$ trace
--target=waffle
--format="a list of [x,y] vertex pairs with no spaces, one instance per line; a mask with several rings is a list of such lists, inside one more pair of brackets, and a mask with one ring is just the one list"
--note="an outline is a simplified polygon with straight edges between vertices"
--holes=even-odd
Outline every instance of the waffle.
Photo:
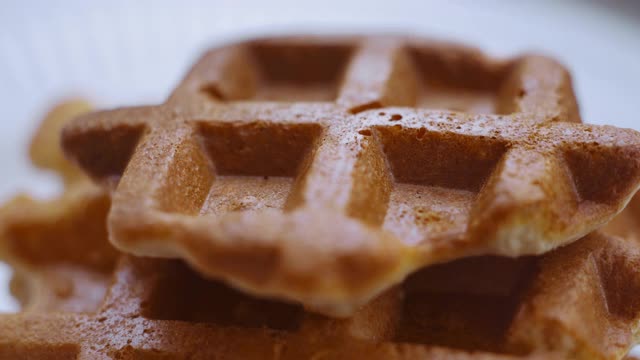
[[[68,177],[66,193],[59,199],[48,202],[9,202],[0,213],[0,249],[17,271],[11,289],[24,305],[22,313],[0,315],[0,359],[210,359],[458,359],[619,359],[637,338],[640,316],[640,239],[635,220],[639,214],[640,198],[634,199],[626,210],[607,225],[606,231],[626,238],[594,233],[566,247],[538,257],[531,256],[514,259],[492,256],[473,257],[427,268],[410,276],[404,283],[384,292],[345,321],[305,311],[301,305],[248,296],[218,281],[207,280],[181,261],[135,257],[117,252],[109,246],[105,225],[109,200],[94,186],[95,196],[69,196],[87,185],[68,163],[33,160]],[[34,140],[34,146],[51,147],[43,152],[50,159],[57,159],[55,141]],[[39,133],[57,119],[52,115],[43,124]]]
[[605,223],[623,208],[638,187],[640,176],[640,136],[636,131],[575,123],[580,119],[568,71],[551,59],[531,55],[503,61],[493,60],[473,49],[415,39],[376,37],[370,38],[288,38],[251,41],[212,50],[203,56],[164,104],[104,111],[85,115],[64,129],[63,143],[66,153],[94,179],[115,190],[108,225],[113,245],[133,255],[184,259],[206,276],[223,280],[247,292],[298,301],[319,312],[335,316],[350,315],[363,304],[423,266],[462,257],[487,254],[513,256],[542,253],[580,238]]
[[32,138],[29,150],[29,154],[32,164],[41,169],[53,171],[62,179],[67,187],[82,182],[87,182],[87,179],[80,169],[69,162],[65,157],[59,146],[60,140],[60,133],[65,123],[74,117],[91,111],[93,107],[86,99],[69,99],[60,102],[49,111],[43,118]]

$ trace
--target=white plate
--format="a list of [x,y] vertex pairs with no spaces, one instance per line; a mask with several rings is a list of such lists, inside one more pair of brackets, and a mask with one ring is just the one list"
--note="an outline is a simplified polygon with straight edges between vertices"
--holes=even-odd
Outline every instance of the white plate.
[[[166,0],[126,1],[92,1],[4,0],[0,6],[0,152],[0,167],[5,175],[0,180],[0,201],[4,201],[18,190],[25,190],[45,197],[60,189],[52,177],[39,174],[28,165],[25,149],[30,135],[43,111],[57,99],[72,95],[86,95],[102,106],[160,102],[206,45],[232,38],[278,32],[356,32],[365,30],[405,32],[461,41],[476,45],[496,55],[507,55],[530,50],[546,52],[562,60],[573,72],[575,83],[585,122],[640,128],[637,109],[640,102],[640,7],[637,3],[616,1],[616,8],[603,1],[460,1],[361,1],[329,0],[305,3],[296,0],[278,1],[170,1]],[[9,275],[7,267],[0,266],[0,311],[16,310],[16,305],[5,289]]]

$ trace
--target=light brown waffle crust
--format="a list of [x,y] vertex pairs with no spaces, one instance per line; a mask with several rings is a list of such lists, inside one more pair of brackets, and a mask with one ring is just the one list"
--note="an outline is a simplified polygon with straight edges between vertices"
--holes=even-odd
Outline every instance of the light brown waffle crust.
[[137,255],[185,259],[204,275],[222,280],[251,293],[299,301],[322,313],[345,316],[422,266],[472,255],[490,254],[511,256],[539,254],[582,237],[603,224],[621,210],[638,187],[640,176],[640,136],[636,131],[575,123],[580,120],[568,72],[553,60],[538,56],[525,56],[503,61],[491,59],[472,49],[416,39],[386,37],[344,38],[309,38],[304,37],[251,41],[219,48],[205,54],[163,105],[118,109],[85,115],[64,129],[63,143],[66,153],[92,177],[104,184],[117,184],[108,223],[112,243],[119,249]]

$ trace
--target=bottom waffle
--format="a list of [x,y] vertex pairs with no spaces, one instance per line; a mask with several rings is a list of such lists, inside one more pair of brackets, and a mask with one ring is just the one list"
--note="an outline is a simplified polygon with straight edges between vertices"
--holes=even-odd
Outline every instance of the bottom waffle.
[[248,296],[221,283],[202,278],[183,263],[173,260],[140,258],[119,254],[109,244],[104,222],[109,206],[108,197],[89,185],[72,180],[64,197],[47,203],[16,199],[0,210],[0,255],[17,269],[11,289],[25,307],[21,313],[0,315],[0,359],[421,359],[621,359],[638,337],[640,318],[640,228],[636,227],[640,198],[634,199],[629,207],[605,230],[620,237],[596,233],[542,256],[511,259],[496,257],[477,257],[429,267],[409,277],[402,285],[386,292],[346,320],[338,320],[307,312],[299,305]]

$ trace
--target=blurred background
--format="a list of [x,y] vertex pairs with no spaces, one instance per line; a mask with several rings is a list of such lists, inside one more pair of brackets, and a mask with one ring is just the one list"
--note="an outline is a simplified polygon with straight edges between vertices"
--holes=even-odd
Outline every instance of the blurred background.
[[[428,1],[364,1],[326,0],[306,3],[294,0],[249,1],[149,0],[140,1],[30,0],[1,0],[0,5],[0,165],[3,175],[0,179],[0,201],[4,201],[17,191],[28,191],[41,197],[52,196],[61,186],[49,175],[38,172],[29,165],[26,150],[30,135],[49,106],[59,100],[74,96],[85,96],[101,107],[161,102],[204,48],[218,43],[246,37],[296,32],[300,33],[381,32],[406,33],[473,44],[496,56],[506,56],[529,51],[542,52],[558,58],[571,69],[584,121],[640,129],[640,1],[539,0],[533,1],[486,0]],[[0,264],[0,311],[16,310],[16,305],[5,290],[9,275],[8,269]]]

